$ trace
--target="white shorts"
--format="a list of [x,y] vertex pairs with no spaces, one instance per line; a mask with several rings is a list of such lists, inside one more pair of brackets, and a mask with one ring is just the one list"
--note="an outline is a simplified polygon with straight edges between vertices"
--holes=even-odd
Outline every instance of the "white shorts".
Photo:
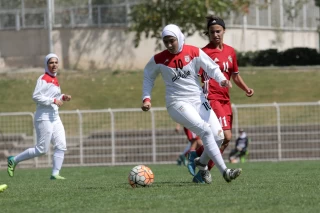
[[222,128],[217,117],[211,108],[209,103],[208,103],[207,99],[203,98],[198,101],[178,101],[173,103],[167,108],[168,112],[171,117],[175,122],[179,123],[199,136],[200,136],[203,130],[204,125],[209,125],[211,129],[215,139],[218,144],[219,148],[224,138],[224,136]]
[[50,147],[50,141],[55,149],[63,150],[63,151],[67,150],[66,147],[66,140],[64,127],[59,117],[57,120],[53,121],[47,120],[39,121],[35,121],[35,127],[37,136],[37,140],[36,149],[41,153],[47,153]]

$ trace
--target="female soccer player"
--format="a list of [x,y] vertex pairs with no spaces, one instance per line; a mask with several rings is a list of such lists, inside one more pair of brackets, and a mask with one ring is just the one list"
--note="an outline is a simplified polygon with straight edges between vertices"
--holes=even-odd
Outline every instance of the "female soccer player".
[[144,70],[142,105],[142,110],[147,111],[151,109],[151,92],[156,78],[160,72],[166,86],[166,104],[167,110],[171,118],[176,122],[182,125],[196,134],[202,139],[204,146],[204,151],[202,155],[194,160],[195,164],[200,170],[200,175],[197,180],[202,183],[212,183],[211,175],[207,166],[209,159],[213,160],[226,181],[229,182],[240,175],[242,169],[227,169],[217,144],[224,139],[222,130],[218,120],[211,108],[204,95],[198,78],[198,74],[200,67],[211,77],[217,81],[221,87],[231,87],[230,83],[224,76],[216,63],[200,49],[196,47],[184,44],[184,36],[177,25],[170,24],[165,27],[162,32],[162,37],[166,50],[154,55],[147,64]]
[[[210,42],[202,49],[211,59],[217,63],[224,76],[229,80],[232,78],[235,84],[244,91],[247,97],[253,96],[254,90],[248,87],[241,77],[239,73],[237,62],[236,54],[234,49],[223,42],[223,38],[225,33],[225,22],[220,18],[212,15],[207,17],[207,30],[205,33],[209,38]],[[207,73],[200,70],[199,74],[201,75],[204,84],[203,89],[209,102],[211,107],[217,116],[223,129],[224,136],[224,140],[220,148],[222,154],[227,147],[232,137],[232,123],[233,117],[229,93],[229,89],[226,87],[221,87],[214,79],[210,78]],[[198,155],[200,156],[204,148],[198,148],[196,156],[194,152],[189,154],[189,162],[192,163],[192,159]],[[209,170],[215,165],[212,161],[209,164]],[[188,166],[189,170],[196,167],[194,166]]]
[[55,180],[66,179],[59,174],[64,160],[64,153],[66,150],[66,140],[64,127],[59,116],[58,109],[63,105],[64,101],[71,101],[71,96],[69,95],[61,94],[60,86],[56,76],[58,71],[59,59],[57,55],[53,54],[48,54],[45,58],[45,73],[39,77],[33,94],[33,99],[36,103],[36,110],[34,118],[34,124],[37,136],[37,143],[35,147],[26,150],[16,156],[12,156],[8,157],[8,166],[7,171],[10,177],[13,177],[15,168],[18,163],[48,153],[51,141],[54,147],[52,176],[49,179]]

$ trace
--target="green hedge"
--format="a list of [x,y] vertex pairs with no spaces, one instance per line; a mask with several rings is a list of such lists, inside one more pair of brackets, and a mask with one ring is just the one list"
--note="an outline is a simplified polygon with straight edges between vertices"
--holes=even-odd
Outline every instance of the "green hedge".
[[300,48],[293,48],[280,52],[276,49],[270,49],[252,52],[253,51],[243,52],[237,52],[238,64],[240,66],[286,66],[295,65],[299,66],[316,65],[320,65],[320,55],[316,49],[298,47]]

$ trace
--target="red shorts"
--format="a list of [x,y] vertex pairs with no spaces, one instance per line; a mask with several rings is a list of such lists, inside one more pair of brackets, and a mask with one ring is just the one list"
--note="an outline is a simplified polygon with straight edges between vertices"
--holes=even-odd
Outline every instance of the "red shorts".
[[231,130],[232,128],[232,122],[233,118],[232,114],[232,110],[230,101],[226,101],[210,100],[210,105],[213,110],[215,113],[221,125],[223,130]]
[[200,139],[196,134],[184,127],[184,131],[189,141],[191,141]]

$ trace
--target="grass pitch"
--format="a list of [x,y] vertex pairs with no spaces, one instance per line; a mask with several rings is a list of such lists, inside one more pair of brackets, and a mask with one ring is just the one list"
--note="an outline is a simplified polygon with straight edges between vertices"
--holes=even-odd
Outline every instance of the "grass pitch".
[[240,166],[244,169],[242,175],[236,180],[231,183],[226,183],[215,168],[212,170],[213,184],[195,184],[191,182],[192,178],[185,167],[173,165],[148,165],[153,171],[155,175],[155,182],[151,187],[133,189],[127,182],[128,173],[133,166],[93,167],[64,168],[61,174],[68,179],[64,181],[49,181],[50,169],[16,169],[15,177],[9,178],[5,170],[0,170],[1,184],[7,184],[9,188],[0,194],[0,204],[1,212],[85,212],[123,212],[127,213],[146,212],[188,212],[192,213],[211,212],[231,212],[244,213],[270,212],[274,213],[281,212],[318,212],[320,208],[320,178],[319,161],[303,161],[299,162],[267,162],[251,163],[228,165],[232,167]]
[[[141,104],[143,74],[143,70],[138,71],[119,72],[97,71],[61,71],[58,76],[63,93],[72,94],[72,101],[63,105],[60,110],[92,109],[123,108],[140,108]],[[296,102],[314,102],[319,101],[320,94],[320,90],[315,88],[319,84],[320,74],[320,67],[269,67],[263,68],[248,67],[244,68],[240,68],[242,78],[246,81],[247,85],[255,90],[254,96],[250,98],[246,97],[244,92],[234,84],[230,90],[232,103],[237,104],[244,104]],[[17,73],[13,72],[9,73],[0,74],[0,106],[1,112],[33,112],[36,106],[32,100],[32,96],[37,78],[43,73]],[[155,86],[152,93],[152,107],[165,107],[165,90],[162,78],[159,76],[155,83]]]

